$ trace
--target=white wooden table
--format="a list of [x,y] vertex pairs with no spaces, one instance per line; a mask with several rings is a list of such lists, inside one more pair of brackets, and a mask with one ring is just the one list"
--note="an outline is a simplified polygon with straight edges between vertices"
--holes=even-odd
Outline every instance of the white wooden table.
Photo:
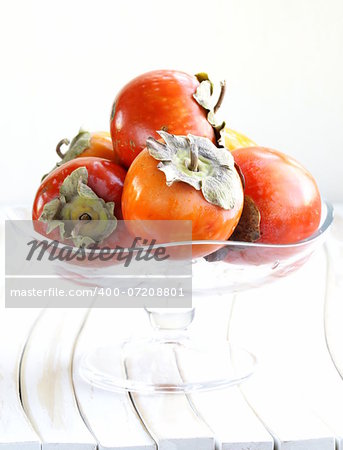
[[[252,378],[239,387],[193,395],[133,395],[105,392],[86,383],[79,375],[80,360],[85,351],[112,340],[117,340],[129,335],[137,324],[149,322],[144,312],[139,310],[69,309],[5,309],[2,286],[0,318],[0,450],[89,450],[93,449],[134,450],[208,450],[212,449],[239,450],[343,450],[343,302],[343,293],[337,280],[343,284],[343,218],[333,239],[329,243],[333,252],[329,276],[332,283],[329,290],[326,284],[327,268],[325,249],[321,250],[300,270],[286,278],[260,289],[237,295],[232,299],[223,300],[223,319],[221,324],[211,322],[211,305],[205,301],[199,310],[199,317],[207,317],[205,330],[201,328],[198,332],[226,336],[226,318],[230,316],[229,339],[253,351],[259,358],[258,370]],[[324,305],[325,294],[330,295],[330,302]],[[341,252],[336,251],[341,238]],[[194,334],[199,326],[194,323]],[[3,272],[3,257],[0,266]]]

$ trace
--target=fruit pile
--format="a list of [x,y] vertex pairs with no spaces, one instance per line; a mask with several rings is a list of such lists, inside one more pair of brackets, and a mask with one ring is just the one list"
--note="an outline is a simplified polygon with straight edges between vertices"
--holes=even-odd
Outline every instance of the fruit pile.
[[[230,129],[216,117],[225,95],[225,82],[216,87],[204,72],[193,76],[178,71],[160,70],[140,75],[121,89],[113,104],[110,120],[110,133],[81,131],[70,143],[66,138],[59,142],[56,150],[60,160],[49,174],[44,176],[34,201],[32,218],[40,223],[40,232],[55,239],[69,240],[74,246],[87,246],[107,242],[115,228],[117,219],[123,219],[134,235],[141,233],[144,221],[179,220],[192,221],[192,240],[232,240],[278,244],[295,243],[308,237],[318,228],[321,214],[321,199],[315,180],[308,171],[292,158],[278,151],[258,146],[245,136]],[[144,228],[145,236],[160,242],[167,236],[161,235],[161,228]],[[198,256],[204,256],[214,249],[199,246]],[[70,228],[62,226],[67,219],[75,224]]]

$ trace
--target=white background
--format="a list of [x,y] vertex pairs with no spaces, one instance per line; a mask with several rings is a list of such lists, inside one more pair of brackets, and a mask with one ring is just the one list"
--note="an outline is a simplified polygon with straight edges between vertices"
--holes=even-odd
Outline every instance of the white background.
[[171,1],[159,0],[99,0],[95,1],[63,0],[2,0],[0,13],[1,79],[0,89],[1,159],[1,201],[8,203],[31,203],[41,177],[56,161],[54,150],[57,141],[63,137],[73,137],[81,124],[92,130],[108,129],[111,104],[118,89],[131,78],[145,71],[158,68],[174,68],[192,73],[206,71],[218,78],[226,78],[229,88],[225,110],[227,120],[232,127],[246,133],[259,144],[276,148],[294,156],[314,174],[324,196],[332,201],[343,201],[343,62],[343,0],[177,0]]

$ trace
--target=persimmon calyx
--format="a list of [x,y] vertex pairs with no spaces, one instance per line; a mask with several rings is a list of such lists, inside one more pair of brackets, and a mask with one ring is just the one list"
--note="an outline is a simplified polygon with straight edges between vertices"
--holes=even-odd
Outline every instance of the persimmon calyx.
[[88,181],[88,170],[84,167],[80,167],[75,170],[66,178],[61,186],[58,197],[45,204],[39,220],[43,222],[47,223],[47,235],[57,228],[59,229],[61,239],[71,239],[74,245],[78,247],[85,246],[101,242],[115,230],[118,221],[114,215],[114,203],[105,201],[97,196],[93,190],[87,185]]
[[244,195],[244,204],[242,214],[238,224],[230,238],[230,240],[246,242],[255,242],[260,239],[261,235],[260,226],[261,219],[261,215],[259,210],[255,203],[250,196]]
[[206,73],[199,73],[195,75],[200,83],[196,91],[193,95],[193,97],[197,102],[201,106],[208,111],[207,116],[208,121],[214,129],[218,143],[221,137],[221,131],[225,128],[226,123],[218,118],[217,113],[223,101],[226,91],[226,82],[221,80],[220,85],[219,95],[215,95],[214,85]]
[[195,136],[190,134],[186,136],[178,136],[170,134],[164,131],[158,131],[158,133],[163,139],[165,143],[160,142],[151,137],[147,138],[147,147],[151,156],[160,162],[156,167],[166,175],[166,183],[169,187],[175,182],[183,182],[188,184],[197,190],[201,190],[204,197],[208,202],[227,210],[234,208],[238,199],[241,195],[242,187],[239,176],[236,171],[232,154],[225,149],[216,147],[209,139]]
[[[51,172],[58,167],[82,154],[90,145],[91,133],[87,131],[80,128],[79,133],[73,138],[71,142],[66,138],[59,141],[56,147],[56,154],[62,159],[58,162],[57,162],[53,169],[42,177],[42,180]],[[64,153],[62,153],[61,148],[64,145],[69,146],[68,150]]]
[[[57,146],[56,151],[59,156],[62,157],[61,161],[57,163],[57,167],[75,158],[83,153],[90,145],[91,133],[81,128],[76,136],[72,140],[67,151],[63,154],[60,153],[59,143]],[[65,143],[63,139],[60,143]]]

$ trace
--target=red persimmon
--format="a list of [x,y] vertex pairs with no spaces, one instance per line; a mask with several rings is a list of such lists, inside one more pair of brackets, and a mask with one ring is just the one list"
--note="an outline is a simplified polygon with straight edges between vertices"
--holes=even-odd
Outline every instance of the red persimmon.
[[212,85],[205,75],[200,73],[198,77],[174,70],[156,70],[138,76],[122,88],[118,94],[113,104],[110,126],[114,151],[124,166],[129,167],[135,158],[146,146],[146,141],[148,137],[158,138],[157,130],[163,130],[178,135],[185,135],[189,133],[208,138],[215,143],[215,134],[212,126],[207,119],[208,110],[204,99],[196,100],[193,96],[196,92],[200,84],[198,80],[205,83],[211,93]]
[[[122,219],[121,204],[121,199],[126,171],[121,167],[110,161],[100,158],[86,157],[73,159],[52,171],[42,182],[35,196],[32,213],[32,218],[35,222],[36,231],[53,239],[63,241],[68,238],[71,245],[81,246],[91,242],[100,242],[109,237],[115,228],[117,219]],[[74,229],[66,230],[64,221],[68,221],[68,225]]]
[[95,193],[99,197],[106,202],[115,202],[114,214],[117,218],[121,218],[121,197],[126,171],[120,166],[110,161],[101,158],[91,157],[73,159],[65,164],[57,168],[48,175],[41,184],[36,194],[33,206],[32,216],[33,220],[38,220],[42,212],[45,205],[52,200],[59,196],[59,191],[62,184],[66,178],[76,169],[83,167],[87,170],[88,176],[88,180],[87,184]]
[[[250,212],[242,215],[242,220],[238,227],[234,237],[240,240],[248,240],[256,242],[274,244],[286,244],[298,242],[312,235],[318,228],[321,216],[321,199],[317,185],[312,175],[294,159],[278,151],[262,147],[250,147],[236,150],[232,153],[245,178],[245,195],[250,204],[246,200],[245,205],[250,207]],[[250,227],[249,235],[245,235],[247,220],[250,219],[250,225],[254,224],[255,236],[252,236]]]
[[[310,243],[297,246],[288,246],[283,244],[293,244],[308,238],[318,229],[321,218],[321,200],[318,188],[312,175],[294,159],[278,151],[262,147],[250,147],[234,150],[232,154],[245,179],[245,193],[244,206],[241,218],[230,240],[243,242],[242,246],[234,247],[229,245],[212,254],[208,257],[209,261],[223,260],[229,263],[243,265],[249,264],[256,265],[268,264],[274,267],[286,267],[288,271],[295,267],[299,267],[308,257],[313,247]],[[260,244],[269,244],[266,246],[244,246],[244,242],[253,242]],[[292,264],[287,263],[292,258]]]

